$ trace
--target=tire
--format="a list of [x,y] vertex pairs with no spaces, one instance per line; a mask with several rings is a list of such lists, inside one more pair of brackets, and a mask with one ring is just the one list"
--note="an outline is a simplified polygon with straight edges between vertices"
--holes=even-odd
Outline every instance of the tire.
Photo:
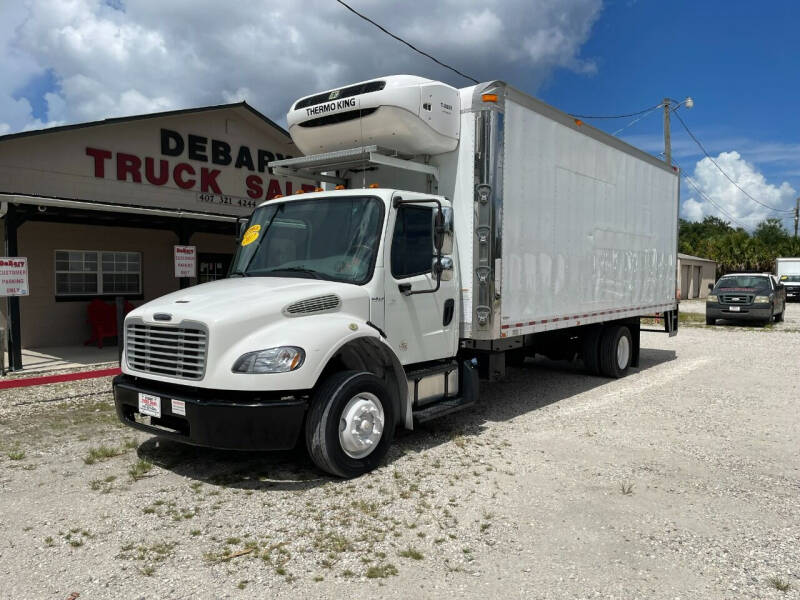
[[633,351],[632,337],[627,326],[612,326],[604,329],[600,342],[600,370],[603,375],[613,378],[619,378],[624,376],[629,368]]
[[776,323],[779,322],[783,322],[784,320],[785,311],[786,307],[785,302],[783,306],[781,312],[775,315],[774,320]]
[[582,341],[582,356],[585,367],[588,372],[593,375],[600,375],[600,342],[602,331],[602,327],[589,327]]
[[[344,371],[332,375],[319,386],[313,396],[305,427],[307,449],[311,458],[318,468],[328,473],[344,478],[353,478],[375,469],[386,455],[393,439],[396,420],[391,394],[384,382],[376,376],[368,372]],[[373,409],[379,405],[383,418],[383,426],[379,437],[371,443],[357,449],[352,444],[363,437],[357,435],[349,436],[351,446],[348,452],[339,429],[345,410],[354,402],[351,414],[366,416],[365,420],[374,425],[376,414]],[[362,413],[359,404],[364,407]]]
[[706,316],[705,323],[706,321],[706,325],[711,326],[717,325],[716,324],[716,319],[711,317]]

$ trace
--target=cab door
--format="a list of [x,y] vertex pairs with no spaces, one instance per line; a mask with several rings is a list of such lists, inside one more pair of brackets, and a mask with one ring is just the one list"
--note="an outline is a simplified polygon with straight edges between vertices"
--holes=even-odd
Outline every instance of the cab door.
[[385,328],[388,341],[404,365],[412,364],[456,356],[460,315],[457,295],[459,290],[458,271],[454,253],[446,258],[452,261],[453,272],[445,274],[436,292],[437,277],[433,272],[433,264],[436,253],[434,242],[434,213],[439,210],[436,203],[400,204],[393,210],[389,225],[390,238],[384,248],[385,279]]

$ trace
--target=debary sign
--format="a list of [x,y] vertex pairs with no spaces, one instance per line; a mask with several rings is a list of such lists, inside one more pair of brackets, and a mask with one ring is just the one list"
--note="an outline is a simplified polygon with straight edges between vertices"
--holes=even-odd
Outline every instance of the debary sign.
[[[258,148],[254,152],[248,145],[232,146],[227,142],[193,134],[185,135],[163,127],[160,131],[160,157],[144,156],[87,146],[84,153],[92,159],[94,177],[102,179],[115,177],[118,181],[124,181],[162,186],[172,183],[181,189],[222,196],[245,196],[253,201],[248,205],[255,206],[256,202],[271,199],[279,194],[290,195],[294,192],[292,181],[286,181],[282,190],[280,180],[271,176],[271,171],[267,165],[271,161],[292,157]],[[223,171],[218,167],[232,167],[242,171],[243,175],[240,189],[224,189],[218,178]],[[185,153],[189,160],[210,164],[198,168],[192,164],[178,159]],[[313,191],[315,186],[310,184],[301,184],[303,191]]]

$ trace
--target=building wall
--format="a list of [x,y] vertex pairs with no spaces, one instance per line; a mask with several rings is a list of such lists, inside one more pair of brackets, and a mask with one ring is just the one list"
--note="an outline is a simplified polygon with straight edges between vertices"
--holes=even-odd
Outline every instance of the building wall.
[[[87,313],[88,300],[55,300],[55,250],[133,251],[142,253],[142,300],[131,300],[135,306],[180,288],[179,280],[174,277],[173,246],[179,242],[174,232],[120,227],[108,227],[40,222],[27,222],[19,228],[20,256],[28,256],[30,295],[20,299],[22,347],[30,348],[81,344],[90,337]],[[203,233],[192,237],[191,244],[197,246],[198,252],[233,253],[235,237]],[[104,298],[106,302],[112,303],[114,298]]]
[[708,285],[716,283],[716,263],[709,261],[702,261],[687,259],[679,259],[679,287],[682,299],[706,298],[709,293]]

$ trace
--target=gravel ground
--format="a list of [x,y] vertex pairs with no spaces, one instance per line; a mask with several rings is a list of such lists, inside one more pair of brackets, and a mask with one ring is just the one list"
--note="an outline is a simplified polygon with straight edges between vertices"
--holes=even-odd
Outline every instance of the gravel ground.
[[[678,337],[643,333],[642,367],[617,382],[584,375],[576,365],[538,360],[511,371],[507,382],[483,386],[480,405],[411,433],[400,435],[384,467],[355,481],[340,481],[318,474],[302,451],[275,454],[214,452],[167,443],[116,424],[107,379],[0,391],[0,593],[2,598],[152,598],[349,598],[359,596],[398,598],[800,598],[800,413],[797,409],[800,338],[787,323],[771,328],[683,326]],[[800,319],[800,305],[792,304],[789,316]]]

